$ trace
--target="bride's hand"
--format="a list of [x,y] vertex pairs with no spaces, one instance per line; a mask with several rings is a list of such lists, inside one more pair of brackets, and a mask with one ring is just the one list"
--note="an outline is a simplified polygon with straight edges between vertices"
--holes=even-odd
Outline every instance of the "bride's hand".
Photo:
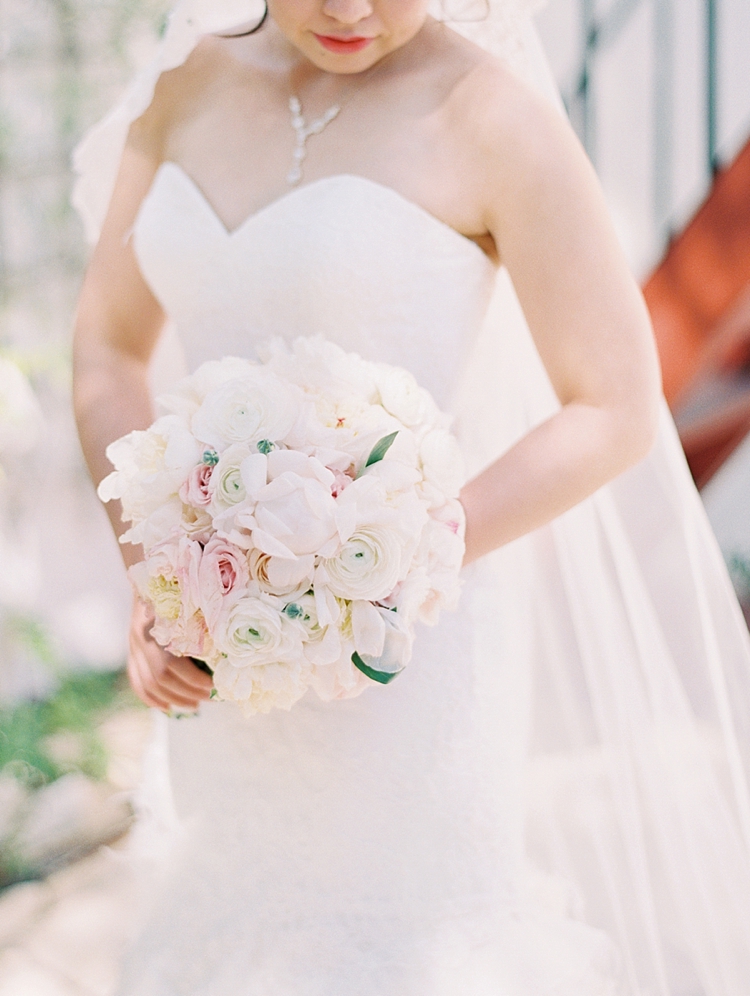
[[154,640],[150,632],[154,622],[153,612],[137,597],[133,607],[129,637],[129,650],[127,666],[128,677],[136,694],[146,705],[167,711],[173,706],[191,709],[197,709],[200,702],[209,698],[212,687],[211,677],[195,666],[189,659],[176,657],[169,653]]

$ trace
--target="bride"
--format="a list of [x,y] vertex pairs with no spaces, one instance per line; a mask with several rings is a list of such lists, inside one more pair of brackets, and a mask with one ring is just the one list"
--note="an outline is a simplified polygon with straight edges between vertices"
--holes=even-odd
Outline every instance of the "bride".
[[[97,242],[82,291],[75,331],[75,404],[82,444],[95,482],[108,474],[107,443],[154,420],[147,365],[167,319],[175,325],[189,366],[226,355],[248,355],[269,336],[323,335],[366,357],[407,367],[455,417],[456,433],[475,473],[461,494],[467,520],[464,590],[459,611],[418,635],[413,663],[399,681],[347,701],[324,703],[309,695],[291,710],[245,719],[229,704],[208,701],[211,680],[185,659],[171,658],[152,640],[147,610],[135,603],[128,670],[135,690],[149,706],[200,709],[197,718],[168,725],[170,782],[180,826],[144,928],[126,963],[125,996],[464,996],[742,996],[750,986],[750,808],[747,791],[749,641],[663,406],[647,311],[619,250],[593,171],[559,110],[519,0],[489,0],[483,19],[463,0],[439,14],[428,0],[272,0],[256,25],[234,1],[183,2],[173,15],[160,55],[79,151],[77,201]],[[147,805],[165,804],[164,788]],[[141,551],[124,546],[130,564]]]

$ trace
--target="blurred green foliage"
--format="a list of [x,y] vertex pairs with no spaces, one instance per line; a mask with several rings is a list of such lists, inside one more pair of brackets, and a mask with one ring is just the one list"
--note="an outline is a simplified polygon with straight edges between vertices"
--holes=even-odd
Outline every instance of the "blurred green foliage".
[[[98,731],[98,726],[106,714],[137,703],[122,672],[73,672],[61,676],[56,689],[49,698],[38,701],[26,701],[0,709],[0,771],[13,776],[28,788],[35,789],[54,781],[72,770],[79,771],[93,779],[102,779],[106,776],[107,753]],[[76,751],[66,759],[54,748],[55,736],[62,733],[75,735]]]

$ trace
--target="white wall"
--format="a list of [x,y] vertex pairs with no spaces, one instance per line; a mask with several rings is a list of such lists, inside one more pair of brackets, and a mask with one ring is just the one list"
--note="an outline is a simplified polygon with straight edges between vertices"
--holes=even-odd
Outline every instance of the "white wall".
[[[665,244],[660,207],[655,192],[655,101],[654,16],[658,0],[642,0],[615,42],[599,52],[592,72],[597,125],[593,157],[626,251],[637,276],[644,277],[660,259]],[[709,179],[706,163],[706,61],[705,0],[671,0],[673,81],[666,94],[674,110],[670,141],[672,164],[666,182],[671,191],[667,212],[679,230],[691,216],[707,194]],[[720,3],[718,36],[719,72],[718,145],[721,161],[730,160],[750,136],[750,0],[724,0]],[[537,16],[538,27],[563,94],[570,93],[580,65],[582,42],[579,0],[551,0]],[[598,13],[605,16],[621,0],[599,0]]]

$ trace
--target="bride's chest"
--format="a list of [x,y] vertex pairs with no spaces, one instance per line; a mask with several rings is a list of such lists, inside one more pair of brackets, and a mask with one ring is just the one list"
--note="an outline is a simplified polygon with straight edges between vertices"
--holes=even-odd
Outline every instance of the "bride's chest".
[[496,271],[478,247],[394,191],[358,176],[334,176],[296,189],[245,220],[236,230],[228,232],[193,182],[178,166],[164,163],[139,213],[134,230],[135,249],[143,274],[178,329],[191,366],[221,355],[252,355],[257,343],[271,336],[322,335],[362,355],[409,367],[442,403],[447,403],[454,374],[481,323]]

